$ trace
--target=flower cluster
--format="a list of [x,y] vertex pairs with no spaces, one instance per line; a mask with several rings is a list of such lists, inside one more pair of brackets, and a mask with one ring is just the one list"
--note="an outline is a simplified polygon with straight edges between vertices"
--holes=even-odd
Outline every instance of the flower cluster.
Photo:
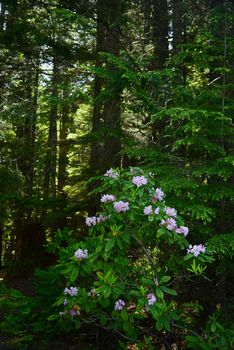
[[79,248],[74,254],[74,256],[78,259],[84,259],[88,258],[88,251],[87,249],[83,250]]
[[195,256],[193,257],[197,257],[200,253],[205,253],[206,249],[206,247],[202,244],[198,244],[200,245],[193,245],[195,246],[189,245],[189,248],[187,249],[187,253],[191,253]]
[[119,174],[111,168],[112,169],[107,170],[105,174],[104,175],[104,176],[109,177],[114,179],[118,178]]
[[114,202],[113,206],[116,212],[125,212],[129,210],[129,204],[128,202],[118,201],[119,202]]
[[185,238],[187,236],[189,232],[189,228],[184,226],[181,226],[176,229],[176,233],[183,234]]
[[[149,215],[153,214],[153,210],[152,205],[145,207],[143,211],[144,213],[144,215]],[[160,208],[158,207],[156,208],[155,208],[154,212],[156,215],[159,214]]]
[[69,313],[71,317],[78,316],[80,315],[80,307],[78,305],[74,305],[73,307],[69,312]]
[[109,202],[113,202],[116,198],[114,195],[108,194],[104,194],[101,198],[100,202],[101,201],[103,203]]
[[143,211],[144,213],[144,215],[151,215],[153,213],[152,206],[152,205],[145,207]]
[[164,197],[164,192],[159,188],[158,187],[155,191],[155,193],[152,198],[153,203],[154,202],[158,201],[162,201]]
[[119,300],[115,302],[115,307],[113,308],[117,311],[118,311],[122,310],[125,306],[126,305],[124,301],[121,299],[119,299]]
[[168,207],[166,207],[165,210],[166,215],[173,217],[176,217],[177,216],[177,212],[174,208]]
[[95,226],[97,224],[97,220],[96,217],[87,217],[86,220],[86,225],[90,227],[93,226]]
[[141,185],[146,185],[148,182],[147,178],[146,178],[143,176],[134,176],[132,180],[132,183],[136,185],[138,187],[143,186]]
[[78,316],[80,315],[80,312],[72,309],[69,311],[69,313],[71,317]]
[[103,222],[108,218],[105,216],[102,215],[95,217],[96,216],[92,217],[87,217],[85,221],[87,226],[92,227],[90,226],[95,226],[97,224],[101,222]]
[[67,295],[67,294],[73,297],[76,296],[77,296],[78,292],[78,288],[76,287],[72,287],[68,288],[65,288],[64,290],[64,294]]
[[177,225],[175,219],[171,218],[169,218],[165,220],[164,219],[161,221],[161,225],[164,225],[165,224],[167,229],[170,231],[173,231],[177,229]]
[[158,206],[154,211],[155,214],[158,215],[160,210],[160,208]]
[[154,294],[152,293],[150,293],[147,295],[148,305],[152,305],[156,302],[156,298]]
[[164,219],[161,221],[161,225],[166,225],[166,228],[170,231],[175,231],[176,233],[183,234],[185,238],[187,236],[189,232],[189,228],[184,226],[177,227],[177,224],[175,219],[171,217],[165,220]]

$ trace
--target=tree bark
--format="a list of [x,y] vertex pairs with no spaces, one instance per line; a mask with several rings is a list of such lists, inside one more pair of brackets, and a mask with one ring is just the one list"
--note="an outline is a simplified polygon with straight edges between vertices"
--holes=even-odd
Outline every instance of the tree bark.
[[[97,168],[97,169],[101,167],[102,153],[102,146],[100,140],[100,134],[102,126],[101,121],[102,103],[98,99],[99,95],[100,95],[103,82],[101,78],[96,73],[94,84],[94,93],[93,91],[94,99],[94,103],[92,119],[92,134],[93,140],[91,144],[90,165],[93,168]],[[99,56],[100,52],[105,50],[104,44],[105,38],[105,26],[103,22],[105,19],[105,1],[99,0],[97,3],[97,15],[96,38],[96,67],[100,67],[102,64],[101,60]]]
[[[120,106],[120,99],[121,91],[118,91],[115,86],[111,85],[108,80],[104,81],[101,77],[96,76],[94,86],[94,104],[92,126],[92,131],[94,138],[91,145],[90,165],[95,168],[104,168],[118,164],[117,155],[121,148],[119,137],[121,131],[120,122],[121,117]],[[120,50],[120,30],[121,8],[121,0],[99,0],[97,3],[97,25],[96,46],[97,56],[101,51],[118,56],[119,56]],[[104,101],[100,102],[99,98],[102,88],[107,88],[109,95]],[[107,67],[114,75],[116,72],[116,68],[108,62]],[[102,66],[103,62],[98,56],[96,63],[97,67]],[[100,136],[103,132],[105,138],[100,142]]]
[[45,158],[44,183],[43,187],[44,189],[44,197],[48,197],[50,195],[55,198],[56,194],[56,174],[57,152],[57,118],[58,110],[57,106],[58,90],[57,86],[58,76],[58,65],[55,56],[53,58],[53,75],[51,85],[51,104],[49,116],[49,131],[47,145],[46,160]]
[[[111,91],[111,96],[107,98],[104,104],[103,117],[104,115],[104,146],[103,163],[104,167],[107,167],[119,164],[119,160],[117,155],[121,148],[120,136],[121,132],[121,114],[120,105],[121,91],[115,86],[110,87]],[[113,0],[111,1],[107,1],[106,5],[107,21],[107,27],[105,41],[105,46],[106,52],[114,55],[119,57],[120,51],[120,30],[121,8],[121,0]],[[116,73],[116,69],[112,64],[107,64],[110,72]]]
[[173,46],[173,53],[178,53],[179,49],[179,45],[183,44],[184,28],[183,14],[184,16],[183,4],[182,0],[172,0],[172,17],[173,37],[173,42],[172,40]]
[[144,44],[146,45],[150,44],[151,30],[151,17],[152,13],[151,4],[151,0],[143,0],[143,4],[142,4],[144,16]]
[[153,17],[154,25],[153,34],[154,52],[154,56],[153,69],[161,69],[163,68],[169,53],[168,48],[168,11],[167,0],[153,0]]
[[[65,198],[66,196],[64,190],[64,188],[67,183],[68,174],[67,173],[68,157],[69,145],[67,141],[69,141],[67,139],[69,131],[69,104],[68,99],[69,93],[67,85],[63,90],[63,103],[61,111],[60,124],[59,150],[58,171],[58,195]],[[65,84],[69,84],[68,80]]]

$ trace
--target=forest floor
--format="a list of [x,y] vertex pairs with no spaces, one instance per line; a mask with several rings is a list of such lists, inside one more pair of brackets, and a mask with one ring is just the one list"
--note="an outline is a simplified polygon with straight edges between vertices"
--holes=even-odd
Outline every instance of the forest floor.
[[[79,336],[75,335],[71,337],[70,333],[68,336],[64,335],[61,337],[57,337],[45,345],[38,336],[34,337],[32,342],[27,342],[27,338],[24,334],[20,334],[12,335],[7,332],[2,330],[1,324],[5,317],[11,316],[11,310],[7,310],[1,307],[1,295],[0,298],[0,350],[56,350],[94,350],[99,349],[93,344],[89,344],[88,339],[89,339],[88,334],[79,334]],[[6,289],[13,289],[22,293],[26,296],[33,297],[35,294],[32,278],[26,278],[24,279],[14,279],[5,283]],[[0,272],[0,283],[4,283],[4,280]],[[28,343],[32,343],[29,346]]]
[[[27,332],[15,332],[11,330],[14,328],[14,320],[9,322],[12,327],[8,332],[2,325],[5,317],[15,316],[14,312],[11,308],[3,307],[6,297],[4,293],[0,293],[0,350],[116,350],[117,348],[118,339],[107,333],[99,332],[95,333],[90,331],[89,329],[79,330],[79,332],[74,332],[57,336],[45,344],[41,336],[40,335],[26,336]],[[9,281],[5,281],[0,269],[0,287],[2,286],[7,291],[14,290],[20,292],[27,297],[35,297],[35,291],[33,282],[33,278],[24,278],[12,279]],[[128,350],[136,350],[137,348],[134,344],[127,347]],[[178,348],[175,343],[169,349],[178,350]],[[162,346],[157,347],[157,350],[164,350],[166,349],[163,344]],[[27,324],[25,324],[25,329],[27,330]],[[20,328],[24,329],[24,326]]]
[[[10,317],[16,313],[11,308],[3,307],[3,305],[6,301],[7,297],[0,293],[0,350],[73,350],[100,350],[105,349],[112,350],[116,349],[116,338],[114,343],[109,334],[101,334],[101,336],[87,330],[80,330],[76,333],[63,334],[54,338],[45,345],[45,344],[39,335],[33,335],[32,340],[22,332],[17,333],[12,335],[12,329],[8,332],[2,325],[5,317]],[[20,292],[27,297],[32,297],[35,295],[35,291],[32,278],[11,279],[10,281],[4,281],[4,277],[0,270],[0,288],[2,285],[4,290],[14,290]],[[14,324],[12,324],[12,328],[14,328]],[[24,327],[27,328],[27,323]]]

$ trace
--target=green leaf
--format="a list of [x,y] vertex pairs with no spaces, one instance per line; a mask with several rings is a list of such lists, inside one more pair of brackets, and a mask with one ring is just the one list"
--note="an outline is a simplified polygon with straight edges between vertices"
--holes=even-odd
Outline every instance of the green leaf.
[[216,330],[216,324],[214,323],[212,323],[210,329],[212,330],[210,331],[214,333]]
[[71,272],[70,279],[71,282],[73,282],[77,279],[79,272],[79,267],[75,267]]
[[168,319],[164,318],[163,323],[164,329],[168,331],[169,332],[170,332],[171,326],[170,325],[170,321],[169,323]]
[[163,293],[162,289],[158,288],[156,290],[156,295],[159,299],[163,299]]
[[162,284],[166,283],[172,278],[169,276],[163,276],[163,277],[159,279],[159,285]]
[[153,215],[149,215],[148,217],[148,221],[151,222],[155,221],[154,220],[154,216]]
[[105,299],[109,297],[111,293],[111,287],[109,286],[104,286],[103,289],[103,295]]
[[160,228],[157,232],[157,238],[160,238],[163,234],[164,236],[165,230],[162,228]]
[[126,309],[122,309],[120,313],[121,317],[123,320],[123,321],[127,321],[128,319],[128,314]]
[[163,286],[162,285],[162,289],[165,293],[175,296],[177,296],[177,292],[174,290],[170,288]]
[[117,238],[112,238],[108,240],[105,246],[105,250],[108,251],[112,250],[112,249],[114,246],[116,239]]
[[59,315],[57,314],[54,314],[50,315],[47,319],[48,321],[52,321],[58,319],[59,317]]
[[130,239],[130,235],[126,232],[124,233],[119,237],[127,243],[129,243]]
[[163,329],[164,321],[163,317],[159,317],[157,321],[156,322],[156,328],[159,332],[160,331]]
[[106,314],[101,314],[100,319],[101,325],[103,325],[103,326],[107,324],[107,321],[108,319]]

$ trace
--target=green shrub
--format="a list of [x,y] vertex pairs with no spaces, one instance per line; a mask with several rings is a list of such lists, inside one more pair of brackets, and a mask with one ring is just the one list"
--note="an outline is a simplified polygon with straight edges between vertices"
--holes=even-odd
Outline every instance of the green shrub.
[[[212,257],[203,245],[190,246],[186,238],[188,230],[183,221],[174,208],[169,207],[165,204],[163,191],[158,186],[153,174],[145,173],[140,168],[132,168],[128,170],[116,170],[110,169],[102,178],[102,184],[93,192],[105,194],[101,196],[101,211],[94,217],[86,217],[86,223],[89,228],[89,235],[84,241],[78,242],[60,250],[59,263],[55,266],[65,278],[66,283],[61,290],[61,294],[54,303],[55,311],[48,319],[66,327],[69,323],[75,330],[84,324],[101,327],[117,334],[131,342],[141,341],[155,343],[157,337],[167,333],[172,334],[180,328],[188,327],[187,320],[184,313],[184,306],[179,304],[177,293],[179,288],[178,281],[189,279],[190,286],[194,283],[191,278],[195,275],[202,276],[206,267],[206,263],[211,261]],[[149,334],[148,338],[144,340],[144,334]]]

